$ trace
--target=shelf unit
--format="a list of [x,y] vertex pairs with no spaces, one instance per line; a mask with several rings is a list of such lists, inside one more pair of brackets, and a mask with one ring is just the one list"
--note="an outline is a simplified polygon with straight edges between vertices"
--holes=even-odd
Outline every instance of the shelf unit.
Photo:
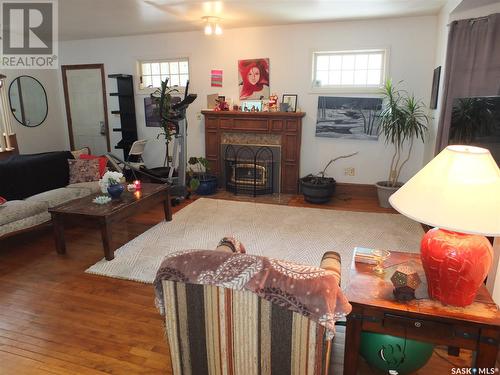
[[112,110],[111,114],[120,116],[121,127],[117,128],[113,128],[113,132],[121,132],[122,138],[115,147],[115,149],[122,149],[124,158],[126,160],[133,142],[138,139],[137,130],[134,95],[133,76],[125,74],[109,74],[108,78],[115,78],[117,81],[117,91],[109,94],[112,97],[118,97],[118,102],[119,110]]

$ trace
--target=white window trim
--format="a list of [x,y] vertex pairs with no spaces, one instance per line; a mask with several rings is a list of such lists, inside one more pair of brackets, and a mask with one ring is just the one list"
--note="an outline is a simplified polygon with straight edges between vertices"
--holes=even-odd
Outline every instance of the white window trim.
[[[310,60],[310,94],[324,94],[328,93],[335,94],[339,93],[346,94],[352,93],[353,94],[381,94],[385,82],[389,75],[390,49],[387,47],[381,47],[377,48],[354,49],[348,50],[322,50],[318,49],[310,50],[311,59]],[[355,54],[360,53],[380,52],[380,51],[384,52],[383,56],[382,83],[381,85],[366,86],[350,85],[326,86],[320,87],[314,86],[315,70],[315,62],[317,54],[344,54],[348,54],[350,53]]]
[[[191,77],[191,67],[190,60],[189,56],[182,56],[184,57],[166,58],[142,59],[138,58],[136,63],[137,81],[137,90],[139,94],[146,95],[151,94],[157,90],[157,88],[147,87],[142,88],[141,85],[142,72],[142,68],[141,64],[146,63],[172,62],[177,61],[177,62],[182,61],[188,61],[188,81]],[[184,94],[185,90],[185,86],[177,86],[176,88],[179,92],[179,94]]]

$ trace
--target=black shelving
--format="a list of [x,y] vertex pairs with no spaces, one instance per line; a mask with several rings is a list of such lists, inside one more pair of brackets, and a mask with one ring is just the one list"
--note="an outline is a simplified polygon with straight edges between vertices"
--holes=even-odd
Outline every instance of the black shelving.
[[135,109],[134,92],[133,79],[132,75],[122,74],[111,74],[107,77],[117,79],[117,92],[110,93],[109,95],[118,99],[119,110],[111,110],[112,114],[120,115],[121,128],[113,128],[113,132],[122,132],[122,138],[115,147],[115,149],[123,149],[124,158],[127,159],[131,145],[138,139],[137,132],[137,127]]

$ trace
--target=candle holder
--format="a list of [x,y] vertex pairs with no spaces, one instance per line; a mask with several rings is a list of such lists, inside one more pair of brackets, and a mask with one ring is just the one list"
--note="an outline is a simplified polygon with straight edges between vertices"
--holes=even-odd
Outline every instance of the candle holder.
[[134,180],[133,183],[135,187],[136,190],[141,190],[142,186],[141,181],[139,180]]
[[372,255],[374,256],[377,263],[375,267],[373,269],[374,272],[378,274],[383,274],[385,271],[383,267],[383,262],[390,256],[390,252],[386,250],[379,249],[375,249],[372,251]]

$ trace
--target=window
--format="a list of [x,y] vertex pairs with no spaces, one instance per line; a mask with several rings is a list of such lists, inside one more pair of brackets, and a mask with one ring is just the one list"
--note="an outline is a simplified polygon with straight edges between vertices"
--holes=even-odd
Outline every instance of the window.
[[316,52],[313,55],[313,88],[352,88],[361,89],[382,87],[385,81],[386,59],[386,50],[358,50],[354,51]]
[[165,81],[168,77],[168,86],[176,86],[185,87],[189,77],[189,67],[187,59],[177,59],[173,60],[143,61],[139,63],[140,67],[140,89],[155,88],[161,87],[161,81]]

